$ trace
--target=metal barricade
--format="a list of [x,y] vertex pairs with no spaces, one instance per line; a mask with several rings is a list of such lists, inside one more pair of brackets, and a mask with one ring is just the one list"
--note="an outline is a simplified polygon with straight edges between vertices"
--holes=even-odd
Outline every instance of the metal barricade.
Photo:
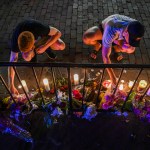
[[[97,69],[100,71],[100,75],[98,79],[98,83],[97,90],[96,88],[97,94],[95,104],[99,101],[99,96],[101,92],[102,88],[102,83],[106,75],[107,75],[106,68],[110,68],[117,69],[117,72],[119,72],[118,82],[113,90],[113,94],[115,94],[118,88],[120,82],[123,75],[127,68],[128,69],[133,70],[133,76],[135,69],[137,73],[138,74],[135,74],[134,82],[131,88],[128,90],[127,95],[122,106],[121,110],[123,111],[126,104],[131,93],[137,84],[137,82],[143,72],[147,72],[146,73],[144,77],[148,80],[148,84],[142,93],[141,98],[142,99],[145,97],[150,87],[149,80],[150,75],[149,74],[150,69],[150,65],[142,64],[89,64],[69,63],[61,63],[57,62],[53,63],[20,63],[0,62],[0,68],[3,69],[1,68],[13,67],[14,70],[17,78],[19,82],[22,86],[23,91],[26,96],[26,97],[31,108],[32,108],[31,100],[30,99],[21,81],[21,77],[16,68],[26,67],[32,69],[33,76],[31,77],[36,81],[37,87],[38,90],[42,100],[42,104],[45,105],[45,100],[43,95],[41,91],[41,77],[43,73],[44,68],[48,68],[49,72],[47,73],[51,73],[51,80],[53,83],[56,100],[58,100],[58,96],[56,80],[57,75],[55,71],[57,68],[57,71],[61,77],[63,77],[62,73],[63,72],[59,70],[62,68],[66,70],[68,91],[68,98],[69,112],[71,115],[74,111],[83,111],[83,105],[84,101],[86,98],[86,92],[85,90],[87,78],[88,74],[87,75],[87,70],[92,69]],[[72,82],[73,78],[73,73],[74,69],[77,69],[83,77],[82,88],[82,104],[80,109],[79,110],[75,110],[73,107],[72,96],[72,92],[74,85]],[[1,73],[0,78],[2,84],[6,89],[7,91],[14,103],[16,103],[16,102],[8,87],[7,83],[6,83],[2,74]],[[39,67],[41,67],[41,71],[38,79],[35,69]],[[129,79],[128,73],[126,73],[125,77]],[[1,90],[0,92],[3,93]]]

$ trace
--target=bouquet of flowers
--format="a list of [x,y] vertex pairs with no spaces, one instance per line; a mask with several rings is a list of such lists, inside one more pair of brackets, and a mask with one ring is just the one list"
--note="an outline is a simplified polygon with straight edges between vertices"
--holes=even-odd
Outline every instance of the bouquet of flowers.
[[133,109],[134,113],[140,118],[143,119],[147,119],[150,123],[150,100],[145,98],[142,99],[140,94],[137,93],[132,101]]
[[103,109],[107,110],[115,106],[117,106],[121,105],[124,100],[126,99],[127,93],[125,91],[117,90],[115,94],[113,94],[109,89],[108,92],[107,90],[105,94],[104,92],[100,94],[99,99],[100,97],[100,103],[99,107]]

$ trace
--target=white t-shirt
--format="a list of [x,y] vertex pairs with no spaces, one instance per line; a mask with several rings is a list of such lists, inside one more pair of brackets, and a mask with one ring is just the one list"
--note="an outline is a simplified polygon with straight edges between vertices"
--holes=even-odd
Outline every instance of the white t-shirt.
[[115,15],[112,15],[108,17],[102,21],[102,26],[104,30],[102,42],[103,46],[108,47],[106,48],[110,48],[111,47],[113,42],[115,43],[115,40],[124,40],[123,35],[123,33],[130,22],[135,21],[136,21],[136,20],[126,16],[117,14],[113,14]]

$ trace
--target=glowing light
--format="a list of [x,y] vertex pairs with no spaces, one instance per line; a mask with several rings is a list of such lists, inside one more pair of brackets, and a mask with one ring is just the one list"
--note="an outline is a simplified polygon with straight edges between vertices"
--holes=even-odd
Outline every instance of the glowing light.
[[143,80],[142,79],[139,83],[137,90],[140,91],[144,90],[145,89],[147,85],[147,81]]
[[74,74],[74,85],[78,85],[79,83],[79,75],[78,74]]
[[111,80],[106,80],[104,81],[103,81],[102,85],[104,86],[102,87],[109,89],[107,88],[111,88],[112,83]]
[[24,88],[24,89],[26,92],[27,94],[29,91],[25,80],[22,80],[21,82]]
[[50,91],[49,83],[47,78],[44,78],[43,81],[45,89],[47,92]]
[[20,85],[18,85],[18,89],[21,89],[23,87]]
[[122,82],[119,86],[119,90],[123,90],[124,86],[123,88],[123,84]]
[[134,83],[134,81],[129,81],[128,86],[129,88],[133,88],[132,87]]

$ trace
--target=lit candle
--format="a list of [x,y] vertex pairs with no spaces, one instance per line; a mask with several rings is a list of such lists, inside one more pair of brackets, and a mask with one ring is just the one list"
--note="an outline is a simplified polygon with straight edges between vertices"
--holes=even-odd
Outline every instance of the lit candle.
[[49,83],[47,78],[44,78],[43,81],[45,88],[45,89],[47,92],[50,91]]
[[142,80],[139,82],[138,89],[137,87],[138,91],[141,91],[146,88],[147,84],[148,83],[144,80]]
[[78,85],[79,83],[79,75],[78,74],[74,74],[74,85]]
[[26,80],[22,80],[21,82],[24,88],[24,89],[26,92],[27,94],[29,91],[27,85],[25,81]]
[[18,89],[21,89],[23,87],[20,85],[18,85]]
[[111,80],[105,80],[105,82],[104,80],[102,84],[104,88],[110,88],[112,83],[111,84]]
[[119,86],[119,90],[123,90],[124,86],[123,87],[124,80],[121,80],[121,84]]
[[123,84],[122,82],[119,86],[119,90],[123,90]]
[[132,87],[134,83],[133,81],[129,81],[128,86],[129,88],[133,88]]

